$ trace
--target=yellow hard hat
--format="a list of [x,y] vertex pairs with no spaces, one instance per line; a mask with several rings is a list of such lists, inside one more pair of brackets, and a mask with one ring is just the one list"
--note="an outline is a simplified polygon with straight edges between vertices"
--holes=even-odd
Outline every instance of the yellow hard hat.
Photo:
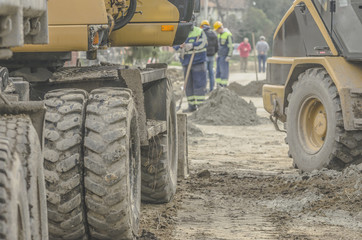
[[220,21],[216,21],[214,24],[214,30],[216,30],[220,28],[221,27],[223,27],[223,25]]
[[205,25],[210,26],[210,24],[208,20],[204,20],[202,21],[200,26],[201,26]]

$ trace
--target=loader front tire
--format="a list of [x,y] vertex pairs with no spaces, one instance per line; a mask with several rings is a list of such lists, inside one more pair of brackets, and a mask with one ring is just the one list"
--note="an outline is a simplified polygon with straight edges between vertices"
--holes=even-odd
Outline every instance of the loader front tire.
[[288,97],[289,106],[286,110],[287,114],[287,141],[289,145],[290,153],[293,158],[295,166],[304,171],[310,171],[323,168],[341,169],[347,165],[362,160],[361,152],[359,149],[362,143],[362,135],[361,131],[348,132],[344,130],[343,118],[338,91],[331,78],[325,70],[320,68],[312,68],[301,74],[298,79],[293,85],[292,93]]
[[86,113],[84,151],[84,161],[85,201],[87,209],[87,217],[89,225],[90,237],[93,239],[133,239],[138,233],[141,194],[141,188],[140,183],[141,179],[140,164],[140,142],[137,118],[137,114],[131,91],[127,89],[117,88],[102,88],[91,91]]

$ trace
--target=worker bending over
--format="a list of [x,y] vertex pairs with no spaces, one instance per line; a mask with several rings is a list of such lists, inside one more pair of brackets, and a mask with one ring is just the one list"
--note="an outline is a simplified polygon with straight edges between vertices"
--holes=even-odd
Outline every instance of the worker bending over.
[[214,29],[218,34],[219,48],[218,53],[217,64],[216,79],[216,83],[221,87],[226,87],[228,83],[229,75],[229,60],[231,59],[233,52],[233,47],[232,36],[231,32],[224,28],[222,23],[218,21],[214,23]]
[[[192,64],[191,70],[187,82],[186,89],[186,94],[189,106],[188,109],[182,112],[192,112],[196,111],[198,106],[205,101],[206,90],[207,80],[206,65],[207,41],[207,36],[201,28],[195,26],[188,36],[185,42],[181,45],[173,47],[177,50],[181,49],[181,53],[180,60],[182,64],[185,78],[187,74],[188,65]],[[193,52],[194,52],[195,56],[191,64],[190,62]]]

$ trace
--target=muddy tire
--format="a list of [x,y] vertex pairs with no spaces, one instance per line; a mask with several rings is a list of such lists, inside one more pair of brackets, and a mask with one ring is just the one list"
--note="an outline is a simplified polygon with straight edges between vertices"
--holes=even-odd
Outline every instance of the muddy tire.
[[26,192],[27,192],[26,179],[23,171],[23,167],[17,152],[12,153],[9,139],[0,137],[0,163],[1,167],[0,176],[0,203],[1,201],[0,210],[0,239],[8,240],[9,239],[18,239],[31,240],[31,233],[29,204]]
[[361,150],[362,142],[362,131],[358,131],[348,132],[344,130],[342,110],[338,91],[332,80],[328,74],[324,69],[315,68],[308,70],[300,75],[297,82],[293,83],[293,91],[288,97],[289,104],[287,110],[287,141],[296,167],[304,171],[310,171],[323,168],[341,169],[347,165],[362,160]]
[[23,167],[22,173],[26,184],[26,189],[21,193],[28,198],[29,210],[31,233],[33,239],[47,239],[48,235],[45,188],[43,170],[43,158],[39,138],[35,130],[29,117],[24,115],[9,115],[0,117],[0,137],[4,137],[8,139],[11,153],[16,153]]
[[45,141],[44,162],[47,196],[49,231],[50,239],[84,239],[86,236],[86,227],[83,187],[82,147],[85,109],[87,98],[87,94],[85,91],[76,89],[62,89],[49,92],[45,96],[45,104],[47,108],[45,119]]
[[163,133],[151,139],[148,146],[142,148],[142,201],[150,203],[166,203],[170,201],[176,192],[177,184],[178,147],[177,124],[176,106],[171,85],[169,82],[168,87],[166,105],[167,133]]
[[84,148],[84,164],[85,198],[90,235],[91,239],[132,239],[137,235],[138,231],[140,208],[141,190],[140,183],[141,179],[140,164],[140,141],[137,122],[137,113],[134,104],[131,91],[127,89],[117,88],[103,88],[92,91],[87,108],[86,114]]

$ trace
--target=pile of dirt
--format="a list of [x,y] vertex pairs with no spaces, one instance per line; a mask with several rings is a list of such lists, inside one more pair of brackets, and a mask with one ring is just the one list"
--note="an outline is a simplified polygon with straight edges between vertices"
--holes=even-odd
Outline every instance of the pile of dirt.
[[259,118],[256,112],[256,108],[252,102],[247,102],[241,98],[235,93],[231,91],[227,88],[220,88],[212,92],[208,100],[195,112],[191,115],[189,119],[194,122],[198,124],[211,125],[223,125],[230,126],[239,125],[246,126],[255,125],[259,124]]
[[244,86],[238,83],[234,82],[233,82],[228,86],[228,90],[229,89],[236,93],[237,95],[242,96],[257,97],[261,97],[262,95],[262,89],[263,85],[267,83],[266,80],[262,80],[264,81],[254,81]]

